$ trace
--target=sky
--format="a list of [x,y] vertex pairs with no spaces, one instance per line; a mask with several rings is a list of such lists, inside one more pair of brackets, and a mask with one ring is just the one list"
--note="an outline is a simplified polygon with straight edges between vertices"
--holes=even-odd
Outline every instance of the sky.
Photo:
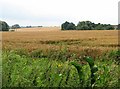
[[66,21],[72,22],[76,24],[76,26],[79,21],[87,21],[87,20],[91,21],[95,23],[110,24],[118,24],[118,4],[119,0],[0,0],[0,20],[5,21],[11,26],[11,25],[18,24],[21,26],[59,26]]

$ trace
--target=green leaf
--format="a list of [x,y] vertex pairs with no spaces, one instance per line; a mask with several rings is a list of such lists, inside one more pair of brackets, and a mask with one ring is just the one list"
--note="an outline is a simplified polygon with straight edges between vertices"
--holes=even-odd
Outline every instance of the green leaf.
[[79,64],[75,62],[71,62],[72,65],[75,66],[75,67],[77,70],[79,74],[80,72],[82,68],[83,67]]
[[98,71],[98,67],[96,66],[95,66],[91,69],[92,73],[94,73]]
[[89,63],[90,67],[94,66],[94,60],[92,58],[88,57],[86,57],[85,60]]
[[79,64],[75,62],[71,62],[72,65],[77,69],[79,76],[80,83],[83,87],[84,81],[84,75],[82,70],[82,66]]

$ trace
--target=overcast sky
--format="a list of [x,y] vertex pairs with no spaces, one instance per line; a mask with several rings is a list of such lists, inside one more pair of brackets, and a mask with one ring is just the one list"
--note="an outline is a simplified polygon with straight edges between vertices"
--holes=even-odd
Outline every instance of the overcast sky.
[[0,20],[2,20],[6,21],[9,25],[18,24],[21,26],[32,25],[36,25],[36,26],[40,25],[45,26],[60,26],[63,22],[67,21],[72,22],[76,24],[80,21],[84,21],[89,20],[96,23],[111,24],[118,24],[118,1],[120,0],[0,0]]

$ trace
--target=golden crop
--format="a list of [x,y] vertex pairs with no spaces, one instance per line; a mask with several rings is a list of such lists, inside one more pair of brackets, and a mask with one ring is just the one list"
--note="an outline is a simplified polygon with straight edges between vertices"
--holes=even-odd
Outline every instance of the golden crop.
[[43,27],[39,28],[24,28],[18,29],[14,32],[2,32],[2,45],[3,49],[16,49],[21,48],[30,50],[39,49],[50,49],[55,48],[53,49],[58,49],[64,46],[65,46],[71,49],[72,50],[76,50],[89,48],[93,49],[110,50],[117,50],[119,46],[118,43],[118,30],[95,30],[89,31],[91,30],[79,31],[73,30],[65,31],[61,31],[60,28],[56,27]]

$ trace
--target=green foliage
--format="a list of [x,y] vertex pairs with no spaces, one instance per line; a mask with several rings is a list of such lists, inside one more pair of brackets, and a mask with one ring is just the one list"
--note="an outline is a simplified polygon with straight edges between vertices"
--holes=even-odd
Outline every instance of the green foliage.
[[101,23],[96,24],[89,21],[81,21],[83,22],[79,22],[76,27],[77,30],[113,30],[114,28],[112,25],[108,24],[99,24]]
[[66,21],[66,22],[61,25],[61,29],[64,30],[111,30],[115,29],[112,25],[108,24],[99,24],[101,23],[96,24],[90,21],[82,21],[77,24],[77,26],[74,25],[76,24],[70,23]]
[[96,24],[94,29],[99,30],[114,30],[115,29],[112,25],[108,24],[103,24],[97,23],[99,24]]
[[113,60],[113,61],[117,62],[115,63],[119,65],[120,63],[120,50],[117,51],[111,51],[109,54],[109,58],[110,56]]
[[82,87],[84,83],[84,79],[82,69],[82,65],[79,64],[75,62],[71,62],[72,65],[75,66],[76,70],[77,69],[79,76],[80,84]]
[[[69,60],[65,60],[67,61],[60,60],[61,58],[65,58],[62,56],[66,56],[69,52],[65,49],[64,51],[63,49],[59,55],[59,56],[55,57],[56,60],[52,60],[52,58],[54,59],[53,53],[55,55],[53,51],[51,51],[51,57],[49,53],[45,54],[50,56],[40,56],[43,55],[41,51],[37,50],[38,51],[32,52],[28,57],[28,52],[26,55],[26,52],[21,52],[26,50],[14,51],[3,51],[2,58],[3,56],[2,75],[2,81],[3,87],[89,87],[93,86],[98,87],[114,87],[119,86],[118,77],[119,79],[119,74],[118,65],[116,65],[112,59],[113,58],[114,60],[114,57],[113,56],[101,57],[103,59],[96,59],[93,61],[94,60],[90,57],[85,57],[85,61],[86,60],[88,64],[81,64],[81,60],[79,60],[75,58],[77,58],[75,54],[76,53],[72,54],[71,55],[73,59],[72,61],[76,61],[76,62],[72,62]],[[71,64],[75,66],[68,65]],[[97,68],[95,65],[95,64],[98,66]],[[77,61],[78,60],[79,61],[79,64]],[[119,54],[118,52],[117,56]],[[61,54],[62,57],[60,57]]]
[[120,63],[120,51],[119,49],[116,53],[116,58],[115,58],[119,65]]
[[[64,63],[60,61],[50,60],[49,60],[45,58],[33,59],[21,56],[20,56],[13,51],[9,51],[11,52],[6,52],[3,56],[3,74],[2,79],[3,77],[3,87],[35,87],[37,86],[42,87],[48,87],[69,86],[75,86],[71,84],[78,84],[78,82],[73,83],[73,80],[71,79],[77,79],[76,77],[78,76],[74,75],[76,76],[69,75],[71,71],[67,71],[71,69],[71,68],[68,64],[68,62],[64,62]],[[73,68],[72,68],[73,70],[75,69]]]
[[90,67],[93,67],[94,65],[94,60],[93,59],[89,57],[85,57],[85,60],[89,63]]
[[118,68],[120,67],[117,65],[115,67],[115,62],[114,64],[113,60],[102,59],[102,61],[96,61],[96,65],[97,65],[99,69],[97,73],[98,75],[97,82],[96,80],[95,86],[101,87],[99,86],[109,87],[109,86],[117,88],[118,86],[119,88],[119,82],[118,81],[120,72]]
[[83,22],[79,22],[76,27],[77,30],[93,30],[94,28],[94,23],[93,23],[89,21],[81,21]]
[[6,22],[2,21],[0,21],[0,31],[9,31],[9,26]]
[[[90,87],[93,87],[96,80],[96,74],[94,74],[98,71],[98,67],[94,65],[94,60],[93,59],[89,57],[85,57],[85,59],[88,63],[90,67],[91,74],[89,79],[91,80],[91,84]],[[80,83],[81,86],[86,85],[84,84],[85,82],[84,76],[85,77],[83,72],[82,69],[83,65],[79,64],[75,62],[71,62],[72,65],[75,66],[76,70],[77,69],[79,75]],[[87,85],[89,85],[88,83]]]
[[66,30],[67,25],[68,27],[69,22],[66,21],[66,22],[61,25],[61,29],[64,30]]
[[93,87],[96,80],[96,74],[94,74],[98,71],[98,67],[94,65],[94,60],[93,59],[89,57],[85,57],[85,59],[88,63],[90,67],[91,73],[91,79],[90,77],[91,81],[91,86]]
[[64,30],[75,30],[76,29],[75,24],[71,23],[70,23],[66,21],[66,22],[61,25],[61,29]]

